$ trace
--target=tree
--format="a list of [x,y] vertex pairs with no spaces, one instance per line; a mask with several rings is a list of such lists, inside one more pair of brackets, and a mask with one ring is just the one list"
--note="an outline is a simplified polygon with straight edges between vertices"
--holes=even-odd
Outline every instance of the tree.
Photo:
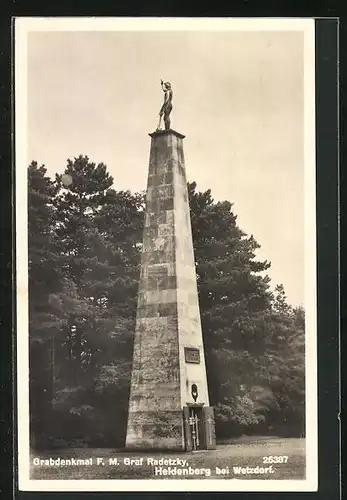
[[188,187],[197,274],[200,307],[211,402],[215,406],[217,423],[223,421],[246,425],[258,422],[261,417],[258,406],[251,396],[255,383],[254,371],[257,359],[264,349],[267,316],[271,304],[272,296],[269,290],[269,277],[259,276],[258,272],[267,270],[270,263],[255,261],[255,252],[259,246],[252,236],[248,237],[236,224],[237,217],[231,211],[232,205],[228,202],[214,202],[210,190],[202,193],[196,191],[196,183],[191,183]]
[[293,308],[287,302],[283,285],[278,285],[275,289],[276,296],[273,305],[272,321],[274,326],[272,336],[269,340],[266,353],[268,360],[270,356],[278,362],[271,364],[271,388],[276,403],[275,407],[268,408],[266,416],[272,427],[279,433],[289,435],[304,435],[305,429],[305,313],[302,307]]
[[58,320],[48,306],[49,302],[48,298],[50,293],[59,290],[61,277],[58,267],[50,265],[56,258],[56,241],[54,229],[56,213],[53,204],[53,200],[58,190],[57,186],[46,175],[46,169],[44,165],[38,167],[37,162],[32,162],[29,167],[28,172],[28,227],[29,247],[28,264],[30,304],[31,308],[30,315],[30,323],[32,338],[42,339],[43,332]]
[[[132,343],[136,311],[137,286],[139,275],[139,257],[142,228],[142,214],[143,196],[124,192],[117,192],[111,189],[113,181],[104,164],[93,164],[88,157],[80,156],[73,161],[69,160],[63,175],[56,175],[56,182],[62,189],[54,201],[57,210],[60,264],[66,279],[73,283],[76,292],[74,308],[70,308],[69,318],[62,331],[66,357],[65,379],[56,394],[56,411],[62,415],[73,414],[70,428],[79,428],[81,433],[94,439],[98,419],[104,419],[105,412],[109,411],[111,399],[125,403],[114,410],[109,425],[113,427],[118,420],[118,430],[123,430],[127,406],[124,401],[128,397],[132,350]],[[64,187],[63,180],[68,174],[72,182]],[[107,430],[97,438],[109,440]]]
[[62,291],[62,278],[57,261],[57,243],[55,229],[56,213],[53,201],[58,191],[58,186],[46,175],[47,170],[44,165],[38,166],[37,162],[32,162],[28,169],[28,239],[29,243],[28,264],[30,355],[30,372],[29,376],[31,396],[30,402],[31,428],[32,434],[39,442],[49,424],[55,387],[55,370],[54,345],[55,337],[60,328],[64,314],[61,308],[55,306],[51,298]]
[[[284,382],[292,373],[287,357],[294,346],[292,342],[293,325],[291,308],[287,304],[283,287],[277,287],[275,298],[269,288],[270,280],[264,273],[270,266],[269,262],[256,260],[256,250],[260,247],[252,236],[247,236],[236,224],[237,217],[232,212],[232,204],[226,201],[215,203],[209,190],[203,193],[196,191],[196,183],[190,183],[188,187],[202,325],[211,402],[215,406],[216,420],[220,432],[233,432],[236,428],[243,429],[265,422],[271,427],[271,419],[285,408],[280,396],[287,386]],[[302,377],[299,367],[303,367],[303,359],[295,356],[295,347],[292,354],[297,363],[297,377]],[[288,365],[289,372],[284,372],[283,367]],[[295,382],[291,387],[295,392]]]
[[[36,419],[35,435],[53,436],[55,442],[63,436],[65,441],[80,438],[92,446],[124,445],[135,324],[144,210],[144,194],[116,190],[105,165],[92,163],[87,156],[80,156],[68,161],[65,171],[53,181],[46,175],[46,169],[34,163],[29,166],[29,246],[30,280],[31,396],[32,413]],[[195,182],[188,185],[199,297],[211,403],[215,408],[218,435],[231,435],[246,430],[250,432],[261,424],[268,429],[290,422],[302,429],[304,390],[304,310],[288,306],[283,286],[278,286],[272,294],[268,276],[264,275],[271,263],[255,259],[258,243],[239,228],[230,201],[214,202],[210,190],[198,193]],[[69,176],[71,183],[64,183],[64,175]]]

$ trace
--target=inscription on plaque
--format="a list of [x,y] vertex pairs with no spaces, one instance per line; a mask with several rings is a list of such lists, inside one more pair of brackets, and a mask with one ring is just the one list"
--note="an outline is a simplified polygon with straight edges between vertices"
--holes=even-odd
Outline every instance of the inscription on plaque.
[[200,353],[199,349],[195,348],[185,347],[185,361],[188,363],[194,363],[199,364],[200,362]]

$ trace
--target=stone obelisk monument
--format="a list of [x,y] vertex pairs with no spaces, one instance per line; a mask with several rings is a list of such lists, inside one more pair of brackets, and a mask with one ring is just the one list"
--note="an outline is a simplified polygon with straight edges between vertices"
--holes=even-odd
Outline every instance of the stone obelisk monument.
[[158,130],[150,134],[151,143],[141,266],[138,300],[126,444],[128,449],[159,449],[176,450],[215,449],[214,415],[209,400],[197,289],[195,265],[183,149],[183,135],[171,129],[169,117],[171,110],[172,91],[169,83],[162,83],[165,97],[160,116],[164,115],[165,130]]

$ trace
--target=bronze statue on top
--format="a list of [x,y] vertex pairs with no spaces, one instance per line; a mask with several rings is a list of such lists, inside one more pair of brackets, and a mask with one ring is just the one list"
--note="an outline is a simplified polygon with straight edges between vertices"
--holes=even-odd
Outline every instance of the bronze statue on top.
[[173,94],[170,82],[166,82],[164,83],[162,79],[161,82],[161,86],[164,93],[164,102],[160,110],[159,117],[159,121],[158,125],[157,130],[160,130],[160,128],[162,116],[164,116],[164,120],[165,128],[166,130],[170,129],[170,125],[171,123],[170,118],[169,116],[172,110],[172,100]]

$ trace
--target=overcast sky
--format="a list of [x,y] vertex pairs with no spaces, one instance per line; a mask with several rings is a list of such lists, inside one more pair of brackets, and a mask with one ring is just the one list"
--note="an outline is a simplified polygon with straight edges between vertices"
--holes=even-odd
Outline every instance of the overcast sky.
[[260,32],[65,32],[31,32],[28,38],[28,162],[35,160],[46,165],[50,175],[64,170],[66,159],[82,154],[94,161],[106,163],[113,177],[115,189],[143,190],[146,186],[150,140],[148,134],[156,128],[163,95],[160,86],[160,78],[172,83],[174,94],[171,127],[187,136],[184,141],[187,177],[189,181],[196,181],[199,190],[211,189],[215,200],[227,199],[233,203],[240,227],[255,238],[261,246],[258,257],[270,260],[272,265],[268,272],[274,284],[283,283],[290,303],[296,305],[304,303],[304,218],[303,67],[303,34],[299,32],[264,31]]

